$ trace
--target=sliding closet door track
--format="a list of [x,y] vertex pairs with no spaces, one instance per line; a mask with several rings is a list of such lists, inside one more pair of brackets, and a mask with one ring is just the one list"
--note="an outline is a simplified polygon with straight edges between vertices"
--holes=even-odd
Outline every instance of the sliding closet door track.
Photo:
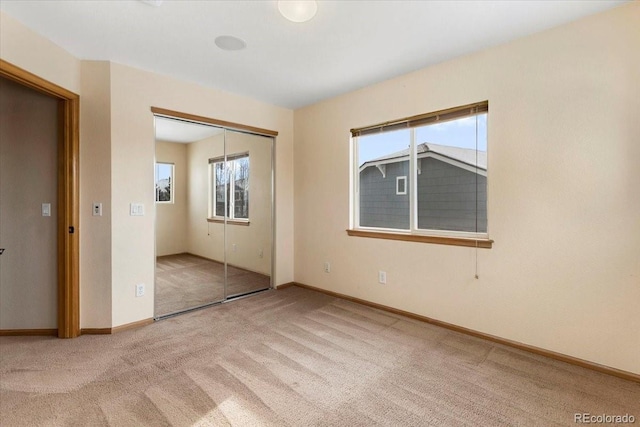
[[174,312],[155,317],[154,318],[155,321],[159,321],[178,316],[184,314],[215,306],[245,298],[250,296],[269,291],[274,289],[271,288],[268,288],[260,290],[254,291],[247,293],[229,297],[228,299],[221,301],[214,302]]

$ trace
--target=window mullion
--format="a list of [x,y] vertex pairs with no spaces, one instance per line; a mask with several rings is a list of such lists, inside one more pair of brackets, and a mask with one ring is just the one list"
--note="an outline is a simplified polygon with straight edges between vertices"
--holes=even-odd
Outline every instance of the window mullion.
[[233,161],[229,162],[230,169],[229,190],[229,212],[228,219],[234,219],[235,217],[234,212],[235,214],[235,168],[236,164],[234,159]]
[[416,135],[415,128],[411,128],[410,133],[410,137],[409,176],[410,174],[409,183],[409,202],[410,224],[410,230],[412,233],[416,231],[417,227],[417,162],[416,147],[417,145],[415,139]]
[[353,172],[352,178],[353,180],[353,201],[354,205],[352,222],[354,227],[360,227],[360,199],[359,190],[360,184],[359,161],[358,155],[359,151],[359,145],[358,147],[359,137],[353,137],[353,164],[352,162]]

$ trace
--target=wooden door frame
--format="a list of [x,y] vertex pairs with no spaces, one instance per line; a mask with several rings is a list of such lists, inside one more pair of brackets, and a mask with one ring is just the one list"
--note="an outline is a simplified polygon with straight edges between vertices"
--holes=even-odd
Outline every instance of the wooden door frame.
[[58,193],[57,253],[58,271],[57,279],[58,285],[58,338],[73,338],[80,335],[79,318],[79,155],[79,96],[74,93],[1,59],[0,60],[0,76],[8,79],[52,97],[58,100]]

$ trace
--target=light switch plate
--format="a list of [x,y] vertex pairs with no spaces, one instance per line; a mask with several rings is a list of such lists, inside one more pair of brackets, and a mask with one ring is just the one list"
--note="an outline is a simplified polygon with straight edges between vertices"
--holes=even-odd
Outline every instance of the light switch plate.
[[49,203],[43,203],[42,206],[42,216],[45,217],[50,217],[51,215],[51,204]]
[[102,216],[102,203],[94,202],[92,208],[92,215],[95,216]]
[[130,216],[144,216],[144,204],[140,203],[131,203],[130,206]]

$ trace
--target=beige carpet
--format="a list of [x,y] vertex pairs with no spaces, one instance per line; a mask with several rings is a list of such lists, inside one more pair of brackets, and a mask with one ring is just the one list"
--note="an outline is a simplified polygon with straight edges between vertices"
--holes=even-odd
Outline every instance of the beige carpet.
[[[155,315],[159,316],[219,301],[224,300],[224,264],[208,260],[188,254],[173,255],[158,257],[156,261]],[[268,276],[231,266],[227,267],[227,295],[232,296],[269,288],[271,280]]]
[[640,419],[640,384],[627,381],[502,346],[300,288],[293,288],[265,293],[162,321],[146,327],[109,336],[85,336],[71,340],[40,337],[0,337],[0,425],[5,426],[203,426],[207,425],[268,426],[420,426],[437,425],[454,426],[573,425],[574,412],[597,414],[633,414]]

